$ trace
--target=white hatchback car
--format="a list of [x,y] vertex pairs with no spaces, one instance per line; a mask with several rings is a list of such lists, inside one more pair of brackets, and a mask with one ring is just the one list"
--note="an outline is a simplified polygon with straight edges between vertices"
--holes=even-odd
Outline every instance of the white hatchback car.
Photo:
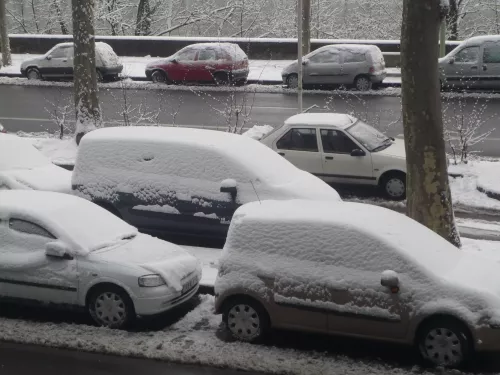
[[406,194],[406,170],[405,147],[403,140],[390,138],[358,119],[347,114],[331,113],[303,113],[291,117],[281,126],[264,136],[261,142],[274,150],[296,166],[321,178],[327,183],[354,184],[362,184],[380,186],[386,196],[392,199],[404,199]]
[[22,302],[36,302],[81,308],[87,310],[97,324],[114,328],[124,327],[133,321],[137,315],[145,316],[161,313],[187,301],[197,292],[201,275],[201,265],[197,259],[178,246],[138,232],[135,228],[95,204],[71,195],[49,192],[12,190],[0,192],[0,299],[18,300]]

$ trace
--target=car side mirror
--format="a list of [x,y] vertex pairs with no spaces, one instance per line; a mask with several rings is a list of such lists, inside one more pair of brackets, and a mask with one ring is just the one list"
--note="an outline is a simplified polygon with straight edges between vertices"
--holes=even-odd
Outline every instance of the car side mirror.
[[453,57],[451,57],[448,62],[450,65],[451,65],[455,63],[455,58]]
[[390,270],[385,270],[387,271],[382,272],[381,279],[381,285],[390,289],[392,293],[398,293],[399,291],[399,278],[398,274],[394,271]]
[[171,61],[176,64],[178,64],[178,62],[179,62],[177,58],[173,58]]
[[233,200],[235,200],[237,195],[237,183],[235,180],[231,179],[226,179],[221,182],[220,191],[220,192],[225,193],[229,193],[231,196]]
[[308,61],[310,60],[306,59],[302,61],[302,65],[304,65],[304,66],[308,64],[310,62]]
[[51,54],[50,56],[49,54],[47,57],[46,55],[46,60],[51,60],[52,58]]
[[64,243],[60,241],[56,241],[54,242],[50,242],[46,244],[45,252],[47,257],[62,259],[68,260],[72,260],[74,258],[73,257],[70,253],[70,248]]
[[359,149],[354,149],[353,151],[352,149],[351,156],[356,157],[361,157],[366,155],[366,154],[363,150]]

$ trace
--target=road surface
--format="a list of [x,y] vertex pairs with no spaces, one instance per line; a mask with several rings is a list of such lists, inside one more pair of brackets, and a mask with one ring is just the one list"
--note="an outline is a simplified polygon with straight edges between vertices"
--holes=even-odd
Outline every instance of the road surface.
[[[221,130],[236,123],[236,115],[238,111],[239,127],[247,128],[257,124],[280,125],[288,117],[296,113],[296,98],[295,94],[271,93],[248,93],[240,92],[167,90],[126,90],[101,88],[100,99],[105,125],[122,124],[124,117],[128,117],[133,125],[140,118],[139,123],[148,123],[157,114],[156,122],[161,125],[174,124],[182,126],[194,126]],[[55,132],[58,127],[51,117],[55,108],[68,105],[68,118],[72,119],[72,87],[40,87],[0,85],[0,121],[11,131],[21,131],[34,132],[46,131]],[[390,96],[354,96],[350,94],[313,93],[304,95],[304,109],[314,105],[321,107],[312,111],[324,110],[350,113],[363,119],[391,136],[397,136],[403,133],[401,117],[401,98]],[[481,151],[483,155],[500,157],[500,128],[499,124],[500,98],[475,98],[455,97],[443,99],[444,119],[448,122],[455,122],[464,114],[464,121],[474,123],[479,122],[483,124],[479,132],[493,131],[488,139],[474,147],[474,151]]]
[[[52,375],[59,374],[64,375],[68,374],[75,375],[167,375],[241,375],[243,372],[174,364],[150,360],[136,359],[80,352],[37,346],[6,343],[1,342],[0,347],[0,374],[5,375]],[[244,372],[248,375],[257,375],[257,373]]]

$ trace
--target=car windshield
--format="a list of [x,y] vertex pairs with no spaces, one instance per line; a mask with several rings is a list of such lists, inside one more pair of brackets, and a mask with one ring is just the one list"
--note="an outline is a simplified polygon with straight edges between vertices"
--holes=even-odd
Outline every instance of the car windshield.
[[41,167],[50,164],[50,161],[33,146],[28,140],[9,138],[4,139],[0,139],[0,171],[19,169],[31,169]]
[[355,124],[345,130],[367,149],[371,152],[377,152],[389,147],[392,143],[391,139],[386,136],[374,128],[359,120]]

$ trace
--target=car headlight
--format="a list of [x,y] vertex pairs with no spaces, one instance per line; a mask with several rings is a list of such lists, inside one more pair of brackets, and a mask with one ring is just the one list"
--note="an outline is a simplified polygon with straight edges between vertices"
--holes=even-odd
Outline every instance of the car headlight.
[[146,275],[138,278],[138,283],[140,287],[155,287],[160,286],[165,284],[165,282],[161,276],[157,274],[152,274],[150,275]]

